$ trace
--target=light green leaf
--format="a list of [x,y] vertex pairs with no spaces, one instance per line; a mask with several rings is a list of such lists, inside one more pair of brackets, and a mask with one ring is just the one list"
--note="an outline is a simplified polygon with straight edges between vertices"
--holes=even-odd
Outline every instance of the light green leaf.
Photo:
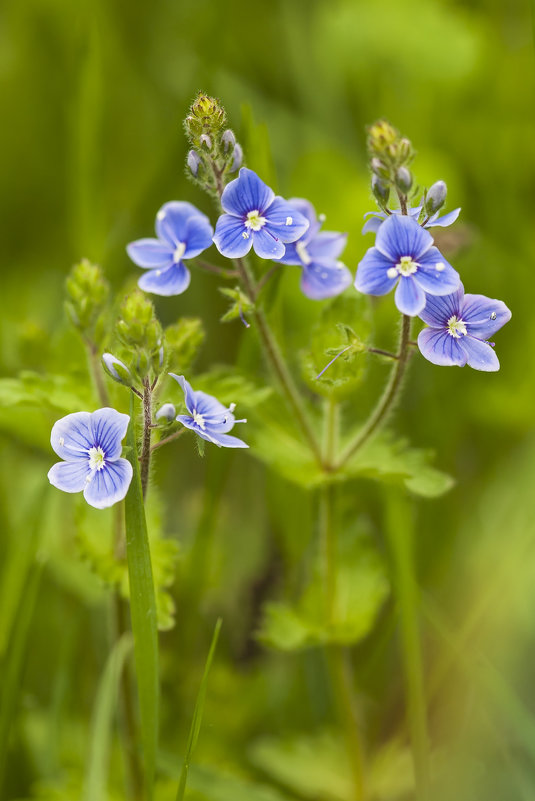
[[94,401],[89,383],[79,376],[67,375],[43,375],[29,371],[24,371],[16,378],[6,378],[0,379],[0,406],[8,407],[21,404],[34,405],[40,408],[54,408],[66,413],[93,408]]

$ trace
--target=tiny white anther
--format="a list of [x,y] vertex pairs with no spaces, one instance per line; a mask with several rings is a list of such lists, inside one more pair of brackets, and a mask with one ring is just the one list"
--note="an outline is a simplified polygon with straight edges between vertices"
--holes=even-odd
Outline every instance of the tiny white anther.
[[176,264],[181,260],[186,250],[186,243],[179,242],[176,247],[173,254],[173,260]]
[[229,407],[230,414],[231,413],[233,413],[236,407],[236,403],[231,403]]
[[244,231],[243,233],[242,231],[242,236],[244,239],[248,239],[249,237],[249,233],[248,231]]
[[162,271],[158,269],[157,271],[156,269],[156,276],[160,276],[162,272]]
[[438,262],[435,266],[436,271],[443,271],[445,268],[445,264],[441,262]]
[[490,316],[491,321],[492,320],[496,320],[497,317],[497,313],[493,311]]
[[164,219],[166,215],[165,211],[161,210],[157,212],[157,220],[159,220],[160,221]]
[[320,215],[319,213],[318,220],[321,224],[322,223],[325,221],[326,217],[327,216],[323,213],[321,213]]
[[387,270],[387,277],[391,279],[395,278],[398,274],[398,270],[394,267],[392,267]]
[[287,216],[285,224],[287,226],[289,226],[293,224],[293,219],[291,216]]
[[59,445],[63,447],[65,442],[64,437],[60,437],[59,440]]

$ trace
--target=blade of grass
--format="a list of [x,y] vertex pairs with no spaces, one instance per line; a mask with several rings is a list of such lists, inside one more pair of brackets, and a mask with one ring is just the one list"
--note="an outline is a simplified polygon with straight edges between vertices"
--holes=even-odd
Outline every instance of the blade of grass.
[[183,801],[187,780],[191,757],[197,743],[200,731],[203,711],[207,688],[208,677],[215,652],[222,623],[221,617],[216,623],[203,674],[196,701],[183,764],[176,799],[176,801]]
[[144,757],[146,790],[147,798],[152,801],[159,721],[159,682],[157,620],[155,594],[151,562],[136,443],[134,398],[132,394],[130,405],[130,422],[127,434],[128,457],[133,467],[133,478],[125,500],[126,545],[130,588],[130,606],[134,645],[135,664],[140,708],[141,734]]
[[95,703],[92,724],[90,747],[85,787],[85,801],[105,801],[107,797],[106,789],[110,752],[112,727],[118,693],[119,680],[126,659],[132,646],[132,638],[130,634],[125,634],[115,644],[108,659],[100,682]]

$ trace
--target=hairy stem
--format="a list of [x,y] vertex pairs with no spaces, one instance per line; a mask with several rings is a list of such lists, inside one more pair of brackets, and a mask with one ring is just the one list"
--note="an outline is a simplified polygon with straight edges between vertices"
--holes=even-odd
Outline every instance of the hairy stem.
[[142,446],[140,460],[140,471],[143,499],[145,502],[148,485],[150,463],[151,449],[152,413],[152,390],[148,379],[146,378],[143,383],[144,388],[143,395],[143,425]]
[[86,347],[91,373],[100,403],[104,406],[109,406],[109,397],[106,385],[104,379],[103,371],[100,364],[99,353],[98,349],[95,343],[89,340],[85,340]]
[[384,423],[393,409],[398,398],[406,368],[410,357],[409,345],[411,321],[411,317],[403,314],[400,336],[399,349],[396,355],[396,362],[393,366],[388,384],[381,398],[364,425],[353,440],[347,446],[341,455],[335,467],[339,469],[353,456]]

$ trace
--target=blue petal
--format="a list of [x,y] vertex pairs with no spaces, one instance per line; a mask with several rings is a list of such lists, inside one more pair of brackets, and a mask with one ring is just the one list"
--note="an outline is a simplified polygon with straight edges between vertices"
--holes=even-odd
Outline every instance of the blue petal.
[[187,223],[193,217],[206,222],[209,226],[209,220],[207,216],[196,208],[193,204],[183,201],[171,201],[163,205],[158,212],[156,216],[155,228],[157,236],[170,244],[173,250],[178,243],[187,241]]
[[251,234],[246,229],[243,221],[237,217],[228,214],[224,214],[217,220],[215,232],[213,240],[217,248],[221,254],[229,258],[239,258],[245,256],[251,248],[253,242]]
[[94,445],[90,423],[91,417],[90,412],[76,412],[63,417],[54,424],[51,433],[51,446],[58,456],[67,461],[73,461],[81,459],[88,460],[88,450]]
[[216,421],[220,421],[228,415],[228,409],[214,397],[202,391],[194,391],[194,409],[206,419]]
[[385,214],[382,216],[373,216],[366,220],[362,229],[362,233],[363,235],[370,232],[376,233],[381,225],[385,220],[387,215]]
[[250,169],[242,168],[239,173],[239,177],[227,184],[222,194],[221,203],[224,210],[230,214],[241,216],[245,216],[252,211],[258,211],[262,214],[271,204],[275,196],[273,191]]
[[127,493],[133,474],[132,465],[125,459],[121,458],[112,462],[106,462],[102,469],[91,471],[90,480],[86,485],[84,491],[84,497],[88,504],[98,509],[106,508],[124,499]]
[[253,247],[257,255],[264,259],[279,259],[285,254],[285,247],[279,237],[279,231],[266,224],[263,228],[258,231],[251,232],[253,243]]
[[313,236],[315,236],[321,227],[322,223],[317,217],[314,207],[308,200],[301,198],[290,198],[286,203],[303,216],[309,223],[309,227],[302,237],[302,241],[307,242],[311,240]]
[[374,247],[369,249],[359,264],[357,270],[355,281],[355,286],[357,290],[366,294],[377,295],[382,295],[386,294],[394,288],[399,276],[391,278],[387,275],[388,270],[394,266],[393,262]]
[[460,214],[461,208],[458,208],[440,217],[433,215],[425,226],[426,228],[437,227],[446,227],[452,224],[456,221]]
[[162,296],[174,296],[182,293],[188,288],[191,278],[189,270],[182,262],[174,263],[165,270],[154,269],[142,275],[138,282],[138,286],[145,291]]
[[430,328],[426,328],[418,335],[418,346],[423,356],[432,363],[441,366],[450,366],[452,365],[463,366],[467,363],[467,354],[460,345],[460,340],[451,336],[447,331]]
[[[297,243],[289,243],[285,245],[285,252],[283,256],[279,259],[277,259],[278,263],[286,265],[295,266],[302,266],[303,262],[301,258],[297,253],[296,246]],[[307,234],[298,242],[304,242]]]
[[467,334],[460,340],[461,346],[467,355],[467,364],[477,370],[489,372],[493,372],[499,370],[500,366],[499,361],[491,345]]
[[429,232],[423,229],[414,218],[393,213],[379,228],[374,246],[397,264],[402,256],[409,256],[419,262],[423,254],[433,245],[433,239]]
[[[173,373],[169,373],[170,376],[178,382],[184,394],[186,407],[190,413],[193,413],[195,406],[195,393],[190,384],[183,375],[177,375]],[[177,417],[177,420],[181,420],[182,422],[181,417]]]
[[414,316],[419,314],[423,309],[425,305],[426,299],[425,293],[417,283],[412,275],[401,277],[395,293],[395,302],[398,309],[405,315]]
[[[467,294],[464,298],[460,313],[461,318],[469,327],[468,333],[478,337],[478,339],[486,339],[492,335],[511,319],[511,312],[505,304],[501,301],[488,298],[482,295]],[[496,316],[492,320],[492,315]]]
[[50,469],[48,473],[48,479],[53,486],[65,492],[72,493],[79,492],[83,490],[86,484],[86,479],[90,472],[89,463],[87,456],[84,460],[70,461],[65,461],[54,464]]
[[[434,295],[444,295],[453,293],[458,289],[460,282],[460,276],[448,262],[443,257],[436,247],[432,247],[424,256],[420,258],[420,266],[414,274],[414,279],[421,287],[425,292]],[[441,268],[437,270],[437,265]]]
[[419,315],[422,320],[432,327],[441,328],[445,328],[449,319],[454,315],[459,319],[462,317],[460,311],[464,294],[462,283],[457,291],[448,295],[442,296],[438,296],[426,295],[426,306]]
[[173,250],[168,243],[154,239],[146,238],[138,240],[127,245],[126,250],[131,260],[137,265],[143,268],[150,269],[161,267],[165,267],[173,260]]
[[280,197],[276,197],[264,214],[267,222],[265,227],[269,229],[284,243],[296,242],[309,229],[309,220],[301,214],[288,203]]
[[201,216],[194,216],[189,219],[186,226],[185,239],[186,249],[183,255],[184,259],[189,258],[193,258],[197,256],[212,245],[213,229],[209,221]]
[[348,268],[340,262],[334,264],[330,263],[311,262],[303,267],[301,282],[301,289],[306,296],[315,300],[320,300],[338,295],[346,289],[352,282],[352,275]]
[[346,246],[347,240],[347,234],[335,232],[321,232],[311,240],[307,246],[307,251],[310,257],[313,261],[322,260],[328,260],[337,261]]
[[220,447],[237,448],[248,448],[249,446],[242,440],[236,437],[222,433],[220,434],[214,434],[211,438],[212,442]]
[[105,454],[106,460],[114,461],[120,457],[122,450],[122,439],[125,437],[130,419],[129,415],[120,413],[112,408],[105,407],[94,412],[91,415],[90,425],[93,436],[93,447],[101,447]]

